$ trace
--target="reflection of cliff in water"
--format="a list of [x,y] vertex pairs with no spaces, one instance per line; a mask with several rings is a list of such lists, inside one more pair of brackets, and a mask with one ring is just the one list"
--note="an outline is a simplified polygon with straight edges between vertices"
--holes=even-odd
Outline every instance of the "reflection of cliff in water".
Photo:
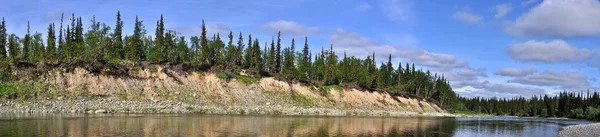
[[4,116],[0,123],[0,136],[452,136],[456,127],[456,121],[450,118],[446,119],[442,118],[402,117],[306,117],[284,116],[241,116],[219,115],[116,115],[97,115],[88,117],[81,115],[38,115],[23,119],[18,116],[14,115],[8,117]]

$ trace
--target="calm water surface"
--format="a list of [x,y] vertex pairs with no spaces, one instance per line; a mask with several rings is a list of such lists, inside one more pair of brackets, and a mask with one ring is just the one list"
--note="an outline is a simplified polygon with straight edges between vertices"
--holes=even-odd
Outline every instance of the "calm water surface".
[[560,127],[568,125],[590,123],[586,121],[564,120],[553,120],[534,118],[502,117],[486,118],[451,118],[429,117],[341,117],[309,116],[247,116],[225,115],[175,114],[105,114],[101,115],[69,114],[0,114],[0,137],[19,136],[71,136],[75,137],[88,136],[278,136],[406,136],[445,136],[478,137],[507,136],[525,136],[548,137],[556,136]]

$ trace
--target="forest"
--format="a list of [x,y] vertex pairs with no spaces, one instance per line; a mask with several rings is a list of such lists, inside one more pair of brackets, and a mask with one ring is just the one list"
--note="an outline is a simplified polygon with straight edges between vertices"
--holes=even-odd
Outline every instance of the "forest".
[[[415,68],[414,64],[398,62],[394,69],[391,53],[388,57],[388,61],[379,63],[375,61],[375,54],[363,58],[336,54],[333,49],[334,44],[313,54],[309,49],[308,38],[305,36],[302,51],[296,51],[296,40],[292,39],[288,44],[282,44],[280,33],[270,41],[264,40],[264,46],[261,47],[262,42],[248,34],[229,32],[223,39],[219,33],[210,36],[202,20],[202,33],[187,39],[176,31],[165,29],[162,14],[156,22],[155,35],[147,34],[143,22],[136,15],[132,36],[123,35],[123,28],[124,22],[121,18],[121,12],[116,12],[116,24],[112,27],[93,18],[86,30],[82,22],[82,18],[71,14],[70,24],[64,25],[64,13],[59,24],[49,23],[45,40],[40,32],[32,34],[28,27],[26,36],[18,36],[13,33],[7,33],[5,19],[0,25],[0,84],[18,84],[17,77],[11,76],[11,72],[23,67],[49,68],[53,67],[68,72],[78,67],[86,68],[89,72],[122,75],[127,75],[127,71],[134,71],[146,68],[148,63],[168,66],[178,66],[187,71],[209,71],[228,74],[237,73],[243,70],[253,78],[272,77],[291,82],[296,82],[319,87],[329,87],[354,88],[376,92],[386,92],[394,96],[406,96],[429,100],[448,110],[452,110],[453,104],[457,96],[444,76]],[[0,85],[0,96],[3,91]]]
[[600,97],[597,91],[592,93],[588,90],[586,94],[579,92],[579,93],[563,91],[556,96],[550,96],[546,95],[534,96],[528,99],[522,97],[508,98],[483,98],[477,97],[473,98],[457,97],[457,102],[454,108],[458,111],[464,111],[489,114],[500,115],[525,116],[532,117],[565,117],[579,119],[585,119],[595,121],[600,121]]

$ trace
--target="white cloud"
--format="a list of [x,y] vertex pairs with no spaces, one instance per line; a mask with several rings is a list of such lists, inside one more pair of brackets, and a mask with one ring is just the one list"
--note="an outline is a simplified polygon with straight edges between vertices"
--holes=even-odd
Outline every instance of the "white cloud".
[[268,31],[270,33],[275,33],[275,34],[279,31],[284,34],[300,35],[304,36],[312,34],[315,34],[320,32],[319,28],[315,27],[307,27],[296,23],[291,21],[279,20],[280,21],[272,22],[268,22],[259,27],[260,30]]
[[544,89],[528,86],[500,83],[492,83],[488,81],[484,81],[473,85],[471,86],[475,89],[469,89],[462,92],[461,96],[480,97],[513,97],[518,96],[531,97],[537,95],[541,95],[546,93]]
[[513,80],[509,80],[509,82],[516,83],[531,85],[544,86],[549,86],[554,88],[560,90],[564,89],[572,91],[577,91],[591,89],[598,89],[598,87],[594,87],[590,84],[586,75],[577,72],[559,71],[546,71],[544,72],[537,73],[530,75],[526,76],[517,78]]
[[387,17],[392,20],[399,21],[407,21],[412,15],[412,2],[409,0],[382,0],[380,4],[381,4],[382,10],[386,17]]
[[357,6],[356,6],[354,10],[358,12],[363,12],[368,10],[372,8],[372,7],[369,3],[365,2],[362,3]]
[[362,37],[356,33],[348,32],[342,29],[339,29],[334,32],[330,38],[330,42],[334,45],[334,50],[341,52],[347,51],[346,52],[349,56],[364,57],[371,55],[374,51],[376,53],[378,61],[382,61],[387,60],[388,54],[390,54],[395,58],[401,58],[403,61],[431,68],[432,69],[448,69],[464,67],[469,63],[465,61],[458,60],[456,56],[448,54],[435,53],[420,49],[412,48],[405,46],[399,46],[383,45],[379,44],[376,40],[368,38]]
[[459,21],[471,24],[476,24],[480,23],[483,19],[483,17],[479,15],[465,11],[457,11],[459,12],[455,12],[452,16],[453,19]]
[[522,69],[512,68],[503,68],[494,73],[495,74],[497,75],[508,76],[520,77],[529,75],[534,73],[538,71],[534,68],[529,67],[529,68]]
[[549,42],[540,41],[536,41],[532,40],[527,42],[521,43],[517,43],[513,44],[508,48],[508,52],[512,58],[517,60],[529,62],[542,62],[546,63],[569,62],[575,62],[588,60],[593,56],[593,52],[588,49],[575,47],[569,44],[566,41],[558,39],[560,40],[553,40]]
[[521,36],[550,37],[560,37],[583,36],[590,36],[600,34],[600,3],[596,0],[545,0],[540,4],[516,19],[506,30],[510,34]]
[[504,4],[496,5],[495,9],[496,11],[495,17],[496,19],[501,18],[502,18],[507,15],[506,14],[512,10],[512,8],[511,4],[507,3],[508,4]]

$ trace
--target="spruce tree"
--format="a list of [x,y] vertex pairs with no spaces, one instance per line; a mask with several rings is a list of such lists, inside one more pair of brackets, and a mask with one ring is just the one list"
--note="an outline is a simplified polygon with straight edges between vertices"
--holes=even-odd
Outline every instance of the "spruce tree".
[[58,32],[59,32],[58,46],[57,53],[57,59],[59,62],[66,58],[66,46],[63,35],[63,25],[64,13],[61,14],[61,19],[60,28]]
[[143,21],[140,21],[136,15],[136,18],[134,26],[134,31],[132,36],[131,37],[131,46],[130,44],[131,51],[129,56],[132,57],[131,60],[136,61],[141,61],[145,60],[145,54],[144,50],[145,48],[142,39],[144,38],[142,38],[145,34],[145,30],[143,26]]
[[235,52],[237,51],[236,46],[233,45],[233,34],[231,30],[228,35],[229,40],[228,43],[225,54],[226,55],[225,60],[226,65],[228,68],[232,68],[235,64],[237,62],[235,56],[237,54],[239,54]]
[[209,48],[207,34],[205,24],[203,19],[202,22],[202,30],[200,40],[200,45],[201,49],[200,56],[200,63],[203,64],[208,64],[208,62],[210,58]]
[[21,58],[25,61],[31,61],[30,56],[32,49],[32,43],[31,39],[30,28],[29,22],[28,20],[27,30],[27,34],[26,34],[22,43],[23,43],[23,47],[22,56]]
[[19,39],[14,33],[9,36],[8,45],[9,50],[8,48],[9,55],[12,61],[14,62],[18,62],[19,50],[20,50],[19,47],[20,46],[18,40],[19,42]]
[[277,43],[275,53],[275,63],[276,61],[275,67],[275,71],[273,72],[279,73],[281,70],[282,57],[281,56],[281,40],[280,38],[281,34],[279,30],[277,38]]
[[123,21],[121,20],[121,16],[120,11],[118,11],[117,16],[115,28],[113,32],[113,36],[112,39],[113,43],[111,49],[110,47],[109,54],[110,54],[109,59],[114,60],[122,59],[123,46],[122,31],[123,25]]
[[0,60],[5,59],[7,56],[7,39],[6,26],[5,21],[3,16],[2,21],[0,24]]
[[272,39],[269,51],[269,55],[267,59],[268,64],[267,66],[269,67],[268,70],[273,73],[276,73],[276,68],[275,70],[276,64],[276,62],[275,57],[276,59],[275,53],[276,55],[275,49],[275,45],[274,38],[272,38]]
[[242,66],[243,58],[242,59],[243,55],[244,46],[243,43],[243,36],[241,31],[239,34],[238,42],[237,45],[238,43],[236,50],[237,48],[237,51],[234,58],[236,58],[236,65],[241,66]]

